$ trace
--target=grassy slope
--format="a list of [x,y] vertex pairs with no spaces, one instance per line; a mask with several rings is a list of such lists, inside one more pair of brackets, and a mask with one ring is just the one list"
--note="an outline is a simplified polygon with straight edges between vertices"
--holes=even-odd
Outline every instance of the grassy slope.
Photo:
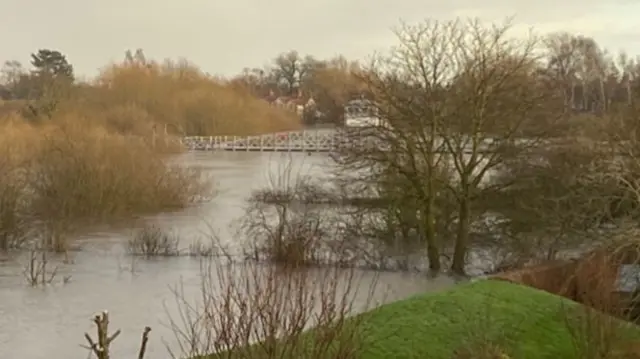
[[362,358],[371,359],[404,358],[450,358],[454,350],[477,339],[478,333],[491,340],[501,340],[505,348],[513,348],[510,353],[517,358],[572,358],[572,340],[566,325],[566,307],[574,304],[562,298],[531,288],[500,281],[487,280],[461,285],[448,291],[418,296],[383,306],[371,312],[366,322],[365,354]]
[[[506,350],[511,357],[531,359],[564,358],[576,358],[573,341],[567,326],[570,309],[579,305],[561,297],[531,288],[503,281],[485,280],[472,283],[459,285],[446,291],[420,295],[404,300],[385,305],[364,314],[363,331],[363,351],[360,357],[364,359],[451,359],[454,350],[479,341],[483,343],[489,341]],[[640,329],[635,326],[629,326],[634,329],[625,333],[640,338]],[[210,355],[210,359],[224,356]]]

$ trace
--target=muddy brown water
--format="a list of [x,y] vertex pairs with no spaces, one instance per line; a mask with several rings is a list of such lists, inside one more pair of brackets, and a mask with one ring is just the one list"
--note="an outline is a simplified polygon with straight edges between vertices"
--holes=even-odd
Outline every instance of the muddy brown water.
[[[79,249],[71,253],[72,264],[64,264],[58,261],[58,274],[51,285],[34,288],[27,285],[23,271],[26,257],[0,260],[0,358],[43,359],[87,358],[88,351],[80,346],[85,344],[83,334],[87,331],[93,335],[91,315],[106,308],[110,313],[113,329],[119,328],[123,332],[112,344],[112,358],[132,357],[136,355],[142,329],[146,324],[153,328],[146,358],[169,358],[166,346],[176,348],[175,338],[168,326],[170,316],[176,316],[177,308],[172,288],[182,282],[186,297],[198,298],[200,279],[200,260],[187,257],[163,258],[150,260],[132,259],[124,254],[124,244],[131,231],[119,229],[94,233],[78,239]],[[216,183],[217,195],[212,201],[178,212],[153,217],[165,227],[171,228],[183,238],[202,236],[214,229],[219,238],[226,241],[234,241],[233,221],[242,215],[244,202],[251,190],[265,186],[281,171],[292,164],[294,173],[304,173],[316,176],[329,174],[330,159],[325,155],[250,153],[188,153],[175,160],[181,163],[205,169]],[[394,301],[421,292],[437,290],[451,285],[452,281],[446,278],[430,280],[419,274],[378,273],[374,302]],[[361,271],[365,286],[377,276],[375,272]],[[63,283],[64,276],[70,278],[68,283]]]

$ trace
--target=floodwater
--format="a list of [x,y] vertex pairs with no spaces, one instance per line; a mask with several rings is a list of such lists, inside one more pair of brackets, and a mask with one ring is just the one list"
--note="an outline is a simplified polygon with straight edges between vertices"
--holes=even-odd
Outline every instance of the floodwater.
[[[168,326],[170,317],[176,318],[178,311],[173,288],[182,284],[185,297],[197,300],[201,281],[201,259],[186,257],[164,258],[149,260],[127,257],[124,252],[125,241],[131,230],[104,231],[79,238],[79,248],[71,253],[71,261],[66,264],[59,260],[57,274],[52,283],[44,287],[30,287],[26,282],[24,272],[26,258],[0,261],[0,358],[41,359],[58,359],[83,358],[88,356],[84,333],[95,335],[90,318],[98,311],[109,310],[112,330],[121,329],[123,333],[112,343],[112,358],[135,357],[142,330],[147,325],[153,327],[146,358],[169,358],[167,346],[176,349],[176,340]],[[330,159],[325,155],[250,153],[229,153],[188,153],[177,159],[180,163],[205,169],[216,185],[217,193],[213,201],[176,213],[164,214],[154,217],[164,228],[170,228],[183,238],[208,237],[212,230],[221,240],[231,243],[234,239],[233,222],[243,214],[244,201],[253,189],[264,187],[277,179],[277,173],[287,170],[291,174],[328,175]],[[373,301],[378,302],[396,300],[416,293],[443,288],[452,284],[450,279],[429,280],[418,274],[380,273]],[[376,273],[363,271],[359,274],[364,280],[363,288],[376,277]]]

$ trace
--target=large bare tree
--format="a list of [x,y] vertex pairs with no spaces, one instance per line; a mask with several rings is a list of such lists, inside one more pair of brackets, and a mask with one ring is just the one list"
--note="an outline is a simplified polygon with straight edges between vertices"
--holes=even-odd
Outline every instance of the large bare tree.
[[[447,233],[437,233],[436,217],[442,213],[436,206],[443,197],[452,200],[456,210],[456,220],[451,271],[464,275],[467,252],[471,245],[471,225],[481,211],[475,210],[485,192],[498,190],[488,179],[505,161],[538,145],[553,119],[561,114],[562,99],[538,76],[541,64],[538,52],[540,40],[532,35],[524,39],[509,37],[510,23],[486,26],[477,20],[447,22],[427,21],[415,26],[403,25],[396,33],[400,44],[387,56],[379,58],[373,63],[366,80],[375,96],[379,114],[386,122],[374,130],[358,131],[347,152],[341,159],[352,166],[357,163],[363,167],[393,169],[394,173],[405,178],[402,182],[418,204],[417,214],[420,233],[425,242],[431,271],[440,271],[440,252],[450,244],[441,242]],[[375,174],[375,178],[381,178],[379,172],[367,171]]]

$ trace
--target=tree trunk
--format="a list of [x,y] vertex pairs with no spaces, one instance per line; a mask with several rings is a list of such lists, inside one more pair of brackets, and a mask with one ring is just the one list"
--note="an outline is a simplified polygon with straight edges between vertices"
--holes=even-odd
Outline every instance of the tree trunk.
[[[441,271],[440,254],[440,250],[437,242],[435,226],[434,201],[433,192],[430,188],[429,197],[426,201],[424,211],[424,216],[422,220],[423,231],[422,231],[425,237],[427,253],[427,257],[429,262],[429,267],[431,274],[437,274]],[[429,183],[429,187],[433,187],[431,183]]]
[[600,94],[601,100],[601,106],[603,113],[607,111],[608,110],[607,99],[604,83],[604,82],[601,76],[599,79]]
[[434,215],[432,209],[427,213],[425,233],[427,242],[427,255],[429,263],[429,269],[432,274],[436,274],[441,271],[440,254],[439,248],[436,241],[436,236]]
[[576,108],[575,99],[576,101],[575,88],[575,82],[572,80],[570,84],[570,105],[568,110],[571,111],[575,109]]
[[451,269],[454,274],[465,275],[465,262],[469,238],[470,209],[468,196],[463,196],[459,201],[458,205],[459,217],[457,227],[457,233]]

